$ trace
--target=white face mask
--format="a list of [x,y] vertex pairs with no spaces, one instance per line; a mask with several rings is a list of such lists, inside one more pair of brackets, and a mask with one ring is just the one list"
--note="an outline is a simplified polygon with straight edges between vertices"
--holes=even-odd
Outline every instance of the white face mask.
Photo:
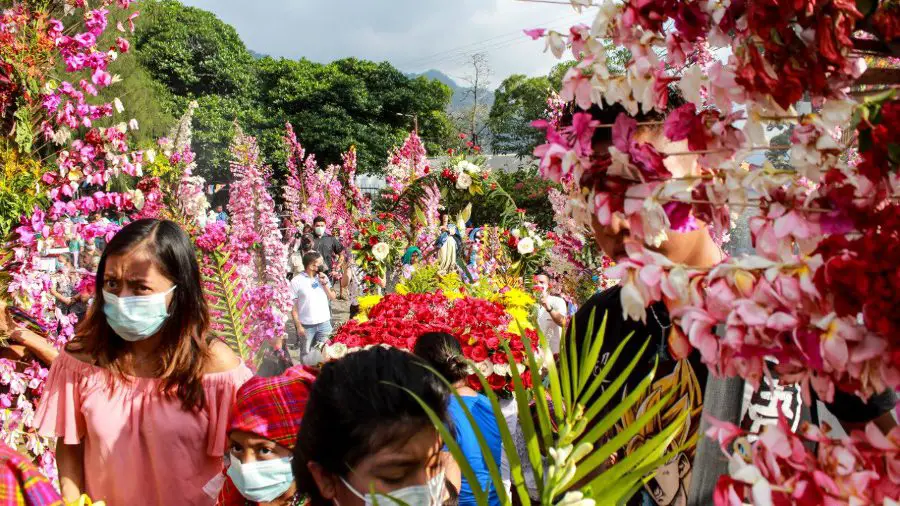
[[361,494],[342,477],[340,478],[348,490],[364,502],[366,506],[371,506],[377,504],[381,506],[400,506],[404,505],[413,506],[438,506],[442,504],[445,490],[444,472],[442,471],[425,484],[407,487],[393,491],[387,494],[378,493],[374,494],[370,493],[365,495]]
[[144,296],[119,297],[104,290],[104,312],[107,322],[117,335],[126,341],[133,342],[144,340],[150,338],[158,332],[169,316],[166,296],[177,288],[174,286],[167,291]]
[[228,475],[239,492],[248,500],[259,503],[271,502],[285,494],[294,481],[291,465],[291,458],[286,458],[260,461],[244,464],[237,458],[230,457],[230,465],[227,470]]
[[316,226],[314,230],[315,234],[320,237],[324,235],[325,231],[325,227],[323,226]]

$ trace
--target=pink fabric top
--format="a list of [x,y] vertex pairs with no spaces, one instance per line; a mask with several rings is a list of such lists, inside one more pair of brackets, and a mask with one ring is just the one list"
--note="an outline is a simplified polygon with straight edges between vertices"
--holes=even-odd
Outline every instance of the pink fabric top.
[[222,470],[229,414],[238,388],[253,375],[244,364],[230,371],[205,375],[202,379],[207,405],[201,412],[184,412],[178,399],[167,399],[158,392],[158,378],[131,378],[130,382],[118,383],[111,393],[108,387],[106,369],[82,362],[65,352],[53,362],[34,420],[41,435],[58,438],[67,444],[84,443],[85,492],[94,500],[104,500],[108,506],[159,505],[213,506],[216,500],[205,493],[202,488]]

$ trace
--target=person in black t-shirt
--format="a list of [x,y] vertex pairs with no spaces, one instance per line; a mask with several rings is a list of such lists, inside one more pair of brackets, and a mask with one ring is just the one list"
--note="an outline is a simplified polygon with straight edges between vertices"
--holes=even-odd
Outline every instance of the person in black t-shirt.
[[[584,341],[588,319],[594,311],[597,323],[606,315],[606,334],[595,371],[599,371],[624,338],[633,332],[632,338],[607,377],[611,381],[618,376],[644,344],[650,340],[642,359],[627,381],[622,396],[627,395],[651,370],[655,359],[659,360],[656,375],[648,391],[632,412],[624,415],[621,424],[626,425],[637,417],[642,407],[649,406],[674,389],[678,393],[643,432],[626,446],[623,457],[672,422],[687,409],[690,413],[683,429],[669,449],[685,448],[661,468],[627,504],[636,506],[705,505],[712,504],[712,493],[717,477],[727,472],[727,462],[716,444],[705,439],[704,414],[748,428],[777,421],[777,412],[771,413],[781,400],[783,411],[799,421],[801,416],[810,416],[810,409],[801,405],[799,391],[793,386],[766,381],[757,393],[747,396],[750,403],[743,406],[744,384],[739,378],[721,379],[712,377],[695,349],[691,351],[684,335],[671,321],[667,301],[658,302],[647,308],[646,322],[629,320],[622,310],[621,287],[615,287],[595,295],[577,312],[570,325],[574,325],[576,342]],[[713,240],[705,224],[701,222],[697,230],[681,233],[668,231],[667,238],[656,250],[674,262],[697,268],[710,268],[723,260],[724,254]],[[883,430],[893,422],[889,413],[896,397],[892,391],[864,402],[852,396],[837,393],[829,410],[844,422],[880,421]],[[611,225],[603,226],[594,217],[593,230],[596,244],[614,260],[625,257],[625,244],[629,239],[629,225],[622,215],[613,215]],[[634,116],[641,125],[635,135],[639,141],[651,143],[660,152],[687,152],[686,140],[675,144],[666,138],[661,126],[652,124],[664,120],[664,115],[654,112]],[[696,156],[679,156],[665,159],[666,168],[676,177],[695,175],[698,169]],[[612,143],[611,128],[597,128],[593,140],[595,158],[605,155]],[[617,104],[601,108],[595,106],[589,111],[594,119],[610,126],[623,108]],[[670,93],[670,108],[678,107],[684,100]]]
[[326,233],[326,222],[325,218],[321,216],[317,216],[313,222],[314,243],[313,248],[322,256],[328,273],[336,272],[340,272],[340,254],[344,251],[344,247],[341,243],[339,239]]

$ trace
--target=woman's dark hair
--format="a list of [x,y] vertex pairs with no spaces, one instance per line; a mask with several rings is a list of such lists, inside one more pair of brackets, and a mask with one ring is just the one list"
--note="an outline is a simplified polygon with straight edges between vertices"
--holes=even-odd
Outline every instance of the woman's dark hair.
[[452,384],[464,379],[469,375],[469,367],[462,353],[461,345],[456,338],[449,334],[440,332],[430,332],[421,335],[417,340],[413,351],[415,355],[421,358]]
[[312,236],[308,234],[304,234],[301,238],[300,245],[301,243],[301,251],[305,253],[313,249],[314,245],[314,240]]
[[313,385],[303,418],[294,452],[293,469],[299,492],[309,495],[311,506],[325,506],[329,504],[321,495],[308,469],[308,462],[315,462],[326,471],[338,476],[344,476],[364,458],[395,442],[407,440],[432,423],[423,408],[405,388],[420,398],[447,424],[448,417],[446,412],[449,393],[447,387],[412,354],[395,348],[384,348],[380,346],[352,353],[339,360],[325,364]]
[[115,235],[104,250],[98,265],[96,277],[95,301],[84,320],[78,327],[75,338],[66,346],[67,351],[87,354],[112,373],[124,379],[121,359],[128,344],[116,335],[107,322],[103,307],[103,292],[106,262],[110,256],[120,255],[142,248],[148,253],[160,271],[176,285],[170,307],[170,316],[160,331],[162,336],[158,353],[161,358],[158,374],[161,392],[166,396],[178,398],[186,410],[203,409],[206,401],[201,383],[205,361],[208,356],[207,332],[209,327],[209,314],[201,283],[201,278],[195,250],[187,234],[174,222],[154,219],[142,219],[128,224]]

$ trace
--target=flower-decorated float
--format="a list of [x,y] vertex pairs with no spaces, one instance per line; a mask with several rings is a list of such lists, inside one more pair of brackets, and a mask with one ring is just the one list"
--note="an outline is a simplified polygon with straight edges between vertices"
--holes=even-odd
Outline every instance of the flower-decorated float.
[[[522,289],[499,286],[492,280],[484,278],[474,285],[464,284],[456,274],[440,276],[433,267],[424,267],[405,283],[397,285],[396,292],[385,296],[371,295],[360,299],[360,315],[342,326],[330,342],[325,345],[322,351],[325,360],[333,360],[359,349],[380,345],[412,350],[418,337],[427,332],[446,332],[456,337],[460,342],[465,356],[488,380],[492,389],[507,395],[511,392],[511,367],[517,367],[525,373],[529,387],[531,379],[525,370],[524,338],[530,340],[532,350],[536,350],[539,343],[538,334],[529,322],[535,299]],[[468,381],[471,387],[480,391],[481,386],[473,372]],[[510,363],[502,347],[503,342],[511,348],[514,361]]]

